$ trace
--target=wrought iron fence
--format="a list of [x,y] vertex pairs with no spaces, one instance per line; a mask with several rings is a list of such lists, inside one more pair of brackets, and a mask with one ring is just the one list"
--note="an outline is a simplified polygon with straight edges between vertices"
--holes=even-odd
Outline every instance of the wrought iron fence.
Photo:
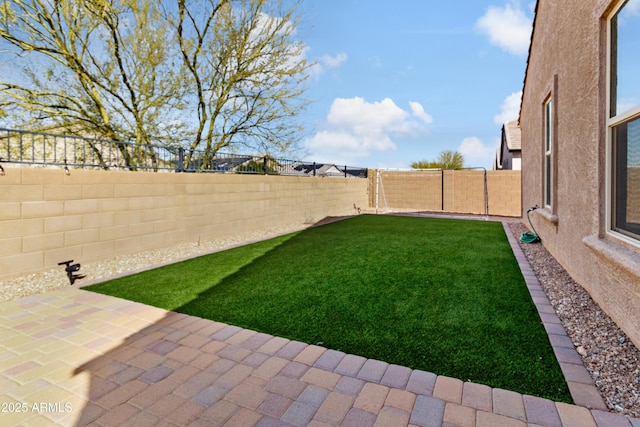
[[77,168],[88,169],[114,169],[179,172],[205,172],[302,176],[319,176],[365,178],[368,174],[367,168],[352,167],[332,164],[300,161],[275,158],[270,156],[227,153],[208,153],[203,150],[191,150],[180,147],[172,147],[149,144],[139,144],[94,138],[7,129],[0,128],[0,163],[10,163],[28,166]]

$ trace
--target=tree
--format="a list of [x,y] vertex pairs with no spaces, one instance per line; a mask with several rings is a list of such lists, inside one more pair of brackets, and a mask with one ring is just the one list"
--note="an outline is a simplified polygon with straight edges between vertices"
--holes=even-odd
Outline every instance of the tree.
[[[166,141],[173,129],[161,125],[180,96],[180,86],[177,82],[179,70],[171,65],[171,49],[165,49],[170,39],[170,33],[166,32],[161,11],[152,0],[125,2],[98,0],[77,1],[19,0],[5,1],[0,6],[0,38],[13,56],[14,74],[3,77],[0,83],[0,105],[16,123],[37,128],[55,127],[71,134],[104,138],[123,142],[134,141],[137,150],[154,141]],[[140,153],[132,153],[119,145],[128,165],[133,166]],[[154,26],[161,31],[149,31]]]
[[302,129],[295,124],[295,118],[309,102],[301,98],[307,69],[311,66],[303,57],[304,46],[293,39],[298,19],[294,7],[286,8],[282,0],[242,0],[239,7],[230,2],[210,3],[206,13],[193,14],[194,8],[185,0],[179,0],[176,31],[182,56],[194,84],[194,100],[198,114],[197,131],[189,147],[188,162],[195,149],[203,145],[207,155],[237,142],[266,153],[274,149],[281,153],[286,152],[294,142]]
[[460,153],[456,151],[446,150],[439,154],[438,160],[432,161],[425,161],[413,162],[411,165],[412,168],[417,169],[462,169],[464,166],[464,156]]
[[[203,145],[209,155],[237,143],[268,149],[286,150],[296,139],[298,127],[288,125],[307,103],[301,99],[304,89],[302,85],[309,65],[302,54],[303,47],[293,38],[297,22],[296,3],[287,8],[282,0],[176,0],[175,4],[144,0],[0,0],[0,38],[5,56],[12,55],[11,64],[15,72],[0,76],[0,109],[12,122],[27,126],[54,126],[72,134],[104,138],[124,142],[133,141],[140,151],[149,143],[187,146],[192,153]],[[123,150],[130,166],[137,157]]]

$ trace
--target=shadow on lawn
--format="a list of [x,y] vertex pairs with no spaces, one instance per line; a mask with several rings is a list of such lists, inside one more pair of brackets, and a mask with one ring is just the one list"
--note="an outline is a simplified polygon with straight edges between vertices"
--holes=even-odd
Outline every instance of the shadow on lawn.
[[[133,405],[143,410],[148,421],[168,420],[182,424],[194,414],[214,417],[217,402],[228,390],[213,381],[233,370],[248,370],[265,359],[265,354],[252,352],[272,336],[282,336],[351,353],[359,353],[347,347],[349,342],[333,342],[334,338],[328,338],[327,331],[334,329],[340,334],[358,337],[371,335],[370,345],[373,356],[359,352],[362,356],[447,375],[447,373],[403,362],[410,353],[430,352],[434,344],[428,335],[418,341],[418,346],[406,350],[395,359],[384,355],[399,348],[416,334],[424,334],[411,328],[393,332],[385,326],[392,321],[404,321],[396,313],[400,307],[410,313],[420,312],[426,304],[432,305],[434,297],[426,293],[412,302],[387,282],[366,290],[369,302],[356,302],[362,297],[353,286],[345,285],[338,296],[323,285],[323,277],[312,276],[301,279],[291,265],[274,265],[279,252],[293,247],[298,255],[315,249],[312,241],[305,241],[307,236],[315,233],[315,229],[308,229],[287,238],[243,263],[242,267],[231,270],[214,283],[202,288],[188,302],[170,309],[190,315],[169,313],[158,321],[125,338],[120,346],[80,367],[76,372],[89,372],[92,376],[89,401],[83,413],[80,424],[92,422],[103,416],[116,417],[135,412]],[[219,323],[201,320],[196,317],[207,318],[212,305],[221,305],[231,316],[242,306],[250,306],[252,310],[243,310],[246,319],[238,323],[223,315],[212,316],[218,321],[236,325],[222,335],[238,331],[240,327],[264,332],[237,346],[224,345]],[[510,340],[514,351],[536,352],[542,350],[519,338],[505,336],[490,340],[478,351],[488,353]],[[337,251],[331,261],[338,278],[354,280],[353,274],[361,268],[358,263],[349,271],[346,266],[355,262]],[[284,291],[280,288],[259,286],[269,282],[271,272],[289,267],[291,286]],[[462,350],[454,346],[430,356],[436,359],[454,359],[463,364],[471,361],[469,356],[460,356]],[[357,309],[365,311],[378,310],[372,321],[363,321],[353,326],[354,302]],[[253,293],[243,296],[241,306],[227,298],[238,286],[256,289]],[[466,330],[450,324],[440,324],[435,327],[449,336],[464,335]],[[304,305],[289,305],[288,293],[304,292]],[[303,334],[298,328],[314,323],[315,335]],[[178,275],[163,273],[164,279],[180,284]],[[489,322],[501,321],[498,315],[509,315],[508,311],[501,312],[496,305],[496,315]],[[393,277],[411,276],[412,272],[398,270]],[[497,372],[503,367],[490,365],[480,369]],[[383,274],[389,266],[383,266],[371,274]],[[410,292],[429,291],[427,287]],[[370,263],[365,255],[360,262]],[[558,378],[547,385],[558,384]],[[365,242],[362,250],[372,243]],[[561,372],[559,382],[564,383]]]

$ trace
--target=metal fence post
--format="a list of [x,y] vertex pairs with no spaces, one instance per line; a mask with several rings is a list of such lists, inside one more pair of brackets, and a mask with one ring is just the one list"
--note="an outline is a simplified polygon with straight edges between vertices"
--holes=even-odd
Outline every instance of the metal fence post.
[[485,207],[485,214],[488,220],[489,212],[489,206],[488,193],[487,172],[486,168],[483,168],[484,172],[484,187]]
[[263,174],[266,175],[267,175],[268,170],[267,163],[267,156],[264,156],[263,161]]
[[180,147],[178,151],[178,163],[177,172],[183,172],[185,171],[184,164],[184,148],[182,147]]
[[441,171],[441,210],[444,211],[444,171],[442,168]]

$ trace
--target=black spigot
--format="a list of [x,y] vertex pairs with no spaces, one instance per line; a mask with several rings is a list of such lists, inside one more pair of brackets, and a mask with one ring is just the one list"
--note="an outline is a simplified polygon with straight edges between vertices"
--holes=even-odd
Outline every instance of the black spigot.
[[86,277],[86,275],[74,274],[80,270],[81,265],[80,263],[72,264],[73,260],[69,260],[67,261],[59,262],[58,265],[65,265],[65,271],[70,281],[70,284],[73,285],[75,281]]

